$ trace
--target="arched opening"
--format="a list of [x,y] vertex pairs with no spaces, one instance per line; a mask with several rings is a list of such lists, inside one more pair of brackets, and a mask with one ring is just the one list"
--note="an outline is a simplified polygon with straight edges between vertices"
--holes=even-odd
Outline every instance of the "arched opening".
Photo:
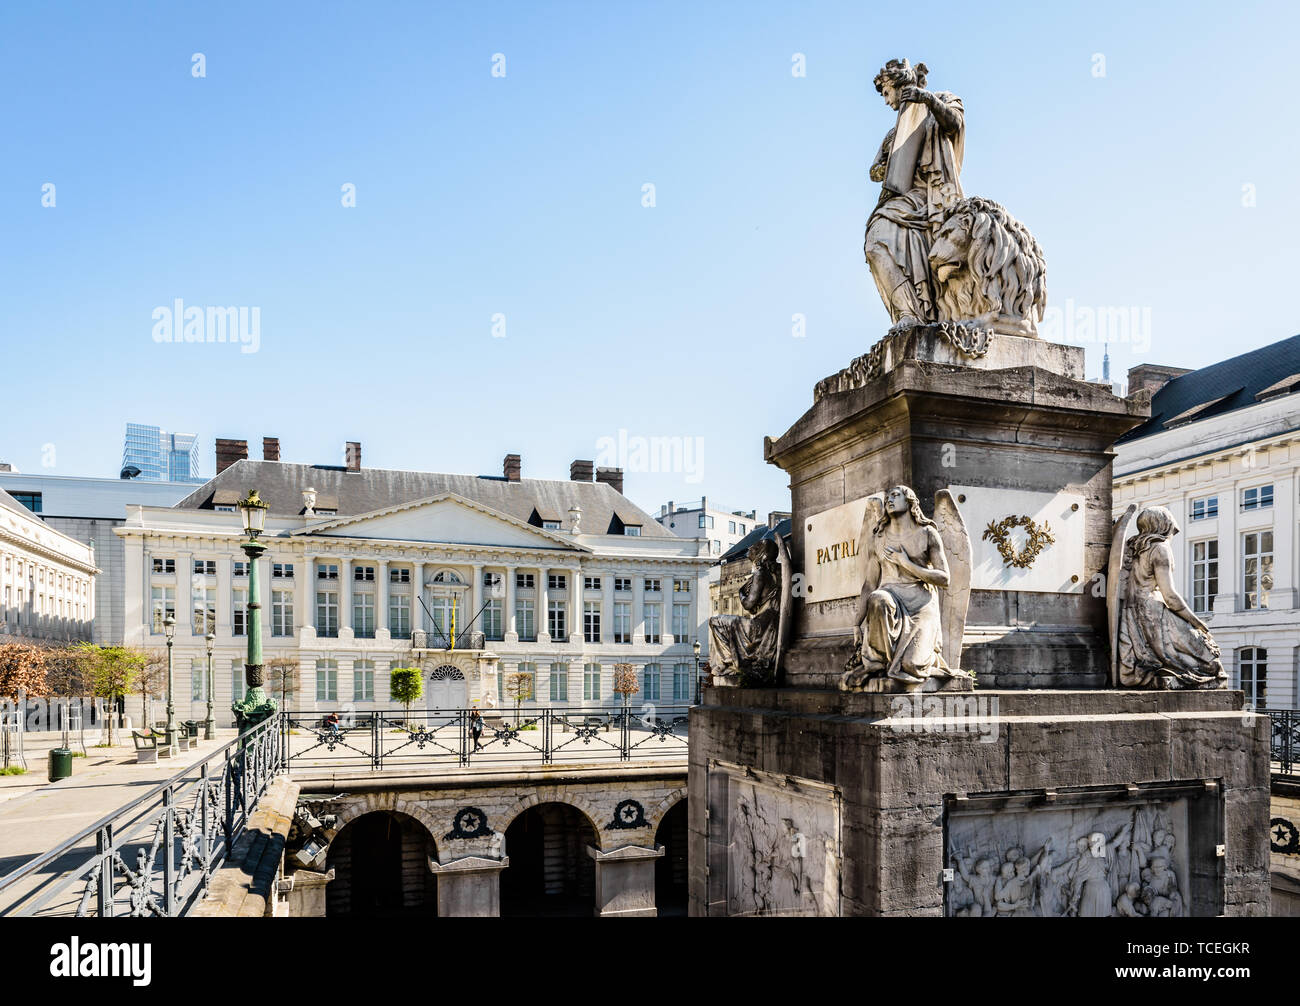
[[670,808],[663,817],[655,834],[655,844],[664,846],[665,854],[655,861],[656,879],[656,905],[659,917],[687,915],[688,864],[687,853],[688,834],[687,825],[687,799],[682,799]]
[[386,918],[404,916],[436,916],[436,878],[428,869],[428,857],[437,857],[434,841],[425,827],[409,815],[388,811],[378,811],[360,816],[347,824],[333,839],[327,860],[327,869],[335,870],[335,879],[329,883],[326,894],[326,915]]
[[588,853],[588,847],[597,845],[596,832],[584,813],[566,804],[546,803],[525,810],[507,828],[505,842],[509,865],[501,874],[501,916],[555,917],[592,916],[595,911],[595,861]]
[[429,676],[427,694],[427,708],[431,711],[449,712],[468,707],[467,683],[463,671],[452,665],[443,665],[432,671]]

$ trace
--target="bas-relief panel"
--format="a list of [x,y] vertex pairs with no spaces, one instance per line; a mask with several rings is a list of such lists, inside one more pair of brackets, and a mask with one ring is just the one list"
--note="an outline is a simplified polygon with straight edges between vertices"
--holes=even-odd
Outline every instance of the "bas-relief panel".
[[946,899],[946,915],[972,917],[1180,917],[1188,914],[1187,805],[1185,798],[1137,805],[1085,805],[1065,808],[949,814],[947,844],[952,876]]

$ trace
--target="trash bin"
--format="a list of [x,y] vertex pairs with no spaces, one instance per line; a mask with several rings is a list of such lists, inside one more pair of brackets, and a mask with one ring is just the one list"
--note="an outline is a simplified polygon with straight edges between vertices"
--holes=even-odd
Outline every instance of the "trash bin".
[[200,722],[195,720],[188,720],[183,723],[190,739],[197,739],[199,734]]
[[72,775],[72,750],[67,748],[54,748],[49,751],[48,758],[48,780],[53,783]]

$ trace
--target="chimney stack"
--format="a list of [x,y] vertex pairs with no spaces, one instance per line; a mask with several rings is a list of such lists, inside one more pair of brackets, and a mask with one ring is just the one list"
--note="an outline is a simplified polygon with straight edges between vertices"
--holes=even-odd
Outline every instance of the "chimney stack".
[[509,454],[504,457],[503,472],[506,481],[511,482],[519,482],[521,479],[521,457],[517,454]]
[[216,475],[220,474],[236,462],[248,458],[248,445],[246,440],[238,440],[217,438],[216,443]]
[[263,451],[263,459],[267,461],[280,461],[280,447],[278,438],[264,436],[262,449]]
[[609,485],[615,489],[618,493],[623,494],[623,469],[619,468],[597,467],[595,473],[595,481],[599,483],[604,483]]
[[345,453],[345,464],[348,471],[360,472],[361,468],[361,444],[358,442],[346,442]]
[[588,460],[575,460],[571,463],[570,476],[570,481],[590,482],[593,480],[594,468],[593,462]]
[[1153,395],[1172,379],[1191,372],[1189,369],[1151,364],[1141,364],[1129,369],[1128,374],[1128,391],[1130,395],[1139,390],[1145,389],[1150,391]]

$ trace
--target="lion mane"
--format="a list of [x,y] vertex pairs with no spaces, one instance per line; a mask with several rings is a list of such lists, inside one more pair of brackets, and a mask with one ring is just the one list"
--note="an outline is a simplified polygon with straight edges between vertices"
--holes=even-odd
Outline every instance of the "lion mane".
[[1045,263],[1040,246],[1029,230],[996,202],[982,197],[968,197],[956,202],[943,222],[931,251],[931,267],[935,278],[939,321],[980,322],[1019,334],[1036,336],[1036,321],[1042,319],[1046,304]]

